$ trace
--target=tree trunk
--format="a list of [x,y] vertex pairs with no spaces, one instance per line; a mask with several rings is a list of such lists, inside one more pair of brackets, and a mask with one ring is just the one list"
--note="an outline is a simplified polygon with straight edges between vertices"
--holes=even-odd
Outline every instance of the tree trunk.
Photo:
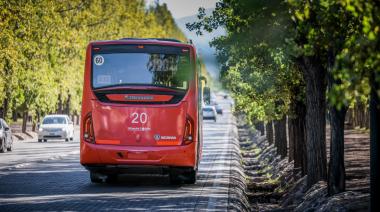
[[[11,91],[10,83],[5,83],[4,87],[5,95],[3,102],[2,110],[0,114],[0,118],[6,119],[7,117],[10,105]],[[3,72],[4,70],[4,74],[3,76],[6,81],[8,81],[12,71],[11,69],[11,65],[10,64],[9,59],[5,58],[4,63],[5,63],[4,66]]]
[[[344,154],[344,126],[346,114],[348,107],[344,105],[340,108],[338,108],[334,105],[329,105],[329,120],[331,128],[330,131],[330,157],[328,173],[328,192],[329,196],[345,191],[345,177]],[[332,73],[335,60],[333,49],[330,49],[328,56],[328,87],[330,91],[333,87],[333,86],[342,84],[341,80],[334,78]]]
[[37,116],[37,123],[40,123],[40,116],[41,116],[39,111],[36,112]]
[[28,114],[28,111],[24,111],[23,114],[22,128],[22,132],[25,133],[27,129]]
[[380,187],[379,170],[379,153],[380,131],[380,98],[378,94],[380,87],[380,83],[375,81],[377,75],[373,74],[374,75],[371,80],[370,108],[370,211],[379,211],[379,204],[376,203],[376,198],[378,198],[380,194],[380,190],[378,188]]
[[79,125],[80,119],[80,115],[76,115],[77,117],[76,121],[76,125]]
[[295,170],[301,170],[301,172],[302,176],[306,175],[307,171],[307,159],[306,142],[305,125],[306,107],[303,101],[296,101],[295,106],[295,112],[296,116],[294,120],[294,164]]
[[345,177],[344,154],[344,124],[347,108],[344,107],[338,110],[333,105],[330,109],[331,136],[330,149],[330,158],[328,176],[328,191],[329,195],[333,195],[345,191]]
[[352,123],[353,121],[352,115],[353,116],[352,108],[350,108],[347,110],[346,117],[346,121],[351,129],[352,126],[354,125]]
[[277,149],[277,154],[279,154],[280,155],[282,159],[286,157],[287,153],[287,144],[286,125],[286,116],[285,116],[280,120],[275,121],[274,127],[275,129],[275,145]]
[[[288,116],[287,121],[288,125],[288,136],[289,148],[289,152],[288,161],[290,162],[294,160],[294,140],[295,134],[294,136],[295,130],[294,131],[295,125],[295,118],[293,117]],[[293,109],[294,111],[294,106],[291,106]]]
[[266,129],[266,136],[269,144],[273,144],[273,125],[272,121],[268,121],[265,127]]
[[70,108],[71,100],[71,96],[69,93],[68,98],[69,99],[67,99],[65,107],[64,112],[66,115],[70,115]]
[[370,128],[370,119],[369,108],[366,108],[365,113],[365,128],[368,129]]
[[0,118],[6,119],[7,114],[9,106],[9,101],[7,97],[6,96],[3,102],[3,104],[0,115],[1,115]]
[[264,123],[261,121],[257,121],[256,125],[255,123],[255,128],[261,133],[259,134],[263,136],[265,134]]
[[37,125],[36,121],[32,121],[32,131],[35,132],[36,130],[36,125]]
[[358,125],[361,129],[362,128],[365,126],[364,121],[365,123],[364,118],[365,115],[364,114],[365,107],[363,103],[361,102],[359,102],[358,107],[358,113],[359,111],[358,115],[359,121]]
[[18,118],[18,114],[16,110],[16,108],[14,108],[12,112],[12,119],[15,123],[16,122]]
[[306,84],[306,137],[307,159],[307,187],[309,188],[314,184],[321,180],[327,180],[327,170],[326,166],[327,162],[326,155],[326,103],[326,71],[323,67],[321,62],[317,58],[304,56],[302,59],[304,77]]
[[63,109],[62,96],[60,92],[58,95],[58,103],[57,112],[58,114],[62,114],[63,113]]

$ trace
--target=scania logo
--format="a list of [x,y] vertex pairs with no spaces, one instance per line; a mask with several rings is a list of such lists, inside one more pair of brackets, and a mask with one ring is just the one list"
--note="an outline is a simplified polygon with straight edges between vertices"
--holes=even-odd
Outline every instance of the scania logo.
[[155,133],[154,138],[156,141],[160,140],[161,136],[158,134],[156,134]]
[[152,100],[155,98],[152,96],[140,96],[126,95],[125,98],[127,100]]

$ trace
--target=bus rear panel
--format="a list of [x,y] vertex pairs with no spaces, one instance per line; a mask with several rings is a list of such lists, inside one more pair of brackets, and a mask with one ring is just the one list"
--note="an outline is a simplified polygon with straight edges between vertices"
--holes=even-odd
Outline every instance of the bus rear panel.
[[192,45],[171,41],[129,39],[116,41],[102,41],[90,43],[87,49],[82,106],[80,161],[90,172],[92,182],[99,182],[103,174],[109,179],[120,173],[127,173],[134,174],[135,170],[144,170],[157,169],[170,174],[171,181],[177,183],[184,179],[185,182],[194,183],[196,179],[196,172],[201,150],[201,144],[199,124],[199,103],[198,76],[195,50]]

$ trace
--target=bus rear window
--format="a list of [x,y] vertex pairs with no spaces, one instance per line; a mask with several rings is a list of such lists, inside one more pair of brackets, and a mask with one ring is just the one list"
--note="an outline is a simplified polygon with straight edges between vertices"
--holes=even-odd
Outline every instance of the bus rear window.
[[100,53],[93,52],[92,61],[92,85],[94,89],[106,87],[132,85],[153,86],[157,86],[183,90],[187,90],[193,75],[192,69],[190,63],[190,59],[188,54],[175,54],[135,52],[128,53],[124,52],[106,53]]

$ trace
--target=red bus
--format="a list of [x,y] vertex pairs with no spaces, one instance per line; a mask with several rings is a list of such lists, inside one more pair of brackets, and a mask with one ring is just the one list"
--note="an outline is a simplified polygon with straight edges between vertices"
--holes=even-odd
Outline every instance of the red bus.
[[170,183],[187,183],[192,184],[196,182],[196,174],[202,151],[202,95],[200,69],[194,46],[171,39],[142,39],[126,38],[121,40],[92,42],[87,46],[82,104],[80,141],[80,162],[90,173],[91,182],[97,183],[116,180],[119,174],[139,174],[150,173],[169,174]]

